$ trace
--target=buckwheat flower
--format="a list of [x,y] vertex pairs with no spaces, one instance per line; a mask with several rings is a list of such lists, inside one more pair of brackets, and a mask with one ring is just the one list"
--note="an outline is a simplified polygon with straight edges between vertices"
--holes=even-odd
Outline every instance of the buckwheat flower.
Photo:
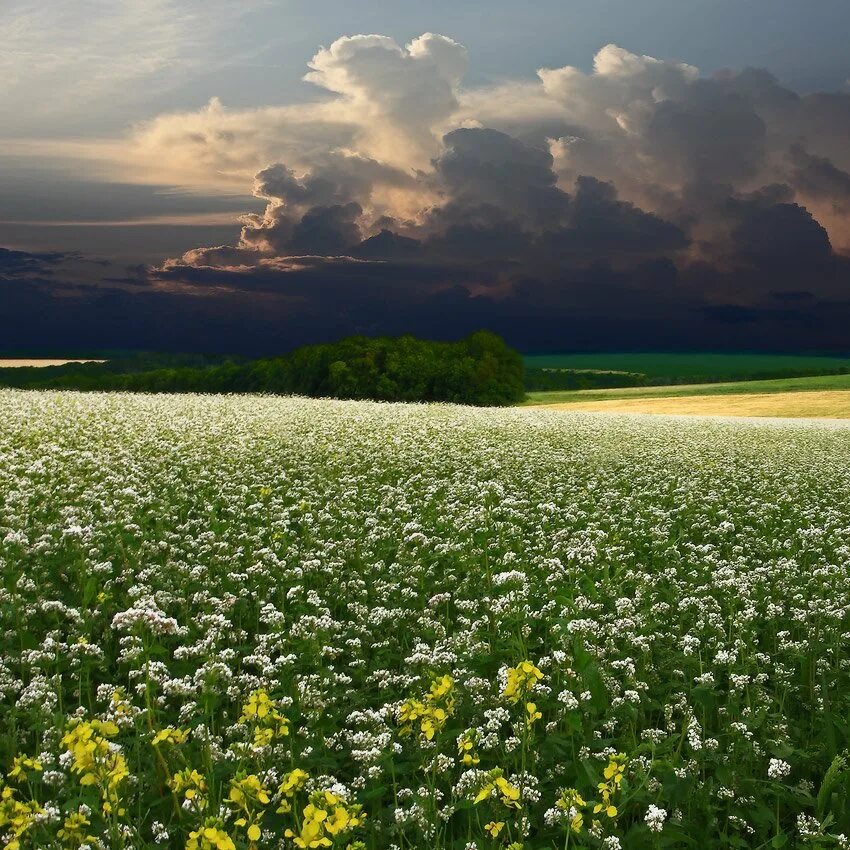
[[652,804],[650,804],[645,815],[644,819],[650,831],[657,833],[661,833],[665,821],[667,817],[667,811]]
[[775,758],[771,758],[768,767],[767,774],[769,778],[776,780],[782,780],[790,774],[791,768],[790,764],[780,759]]
[[819,835],[821,830],[819,821],[814,817],[802,813],[797,816],[796,825],[797,830],[801,838],[805,840],[813,838]]
[[642,731],[640,736],[642,740],[649,741],[654,744],[659,744],[667,737],[667,733],[661,729],[654,728],[652,729],[647,729]]
[[119,632],[129,632],[140,626],[157,635],[169,635],[186,634],[188,630],[180,627],[176,619],[168,616],[160,609],[153,598],[148,597],[139,599],[129,608],[115,615],[112,621],[112,628]]

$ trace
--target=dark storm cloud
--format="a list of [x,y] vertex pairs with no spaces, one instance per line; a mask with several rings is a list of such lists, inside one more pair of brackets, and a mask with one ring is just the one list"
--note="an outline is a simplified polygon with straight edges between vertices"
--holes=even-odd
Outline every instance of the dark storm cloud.
[[64,261],[75,258],[76,256],[59,252],[33,253],[8,249],[0,247],[0,277],[12,277],[38,275],[51,275],[55,267]]
[[653,255],[685,249],[689,243],[688,237],[680,227],[657,216],[637,208],[634,204],[619,200],[614,184],[588,176],[578,178],[567,227],[545,233],[544,247],[554,250],[557,256],[565,260],[571,257],[616,258],[622,255]]
[[832,251],[827,232],[804,207],[791,203],[779,203],[761,207],[757,205],[748,206],[742,214],[739,208],[744,205],[740,202],[736,211],[739,222],[732,231],[732,238],[737,257],[744,261],[748,261],[782,276],[797,268],[802,274],[817,271],[832,260]]
[[[850,95],[798,95],[762,69],[703,76],[692,66],[635,54],[610,44],[598,52],[590,74],[569,66],[539,71],[539,80],[468,92],[459,85],[466,52],[452,40],[428,34],[404,47],[376,36],[343,38],[315,56],[309,80],[326,88],[325,100],[304,106],[230,115],[219,103],[198,114],[158,118],[141,138],[156,152],[181,162],[197,147],[180,147],[189,128],[204,139],[204,163],[223,168],[250,149],[255,134],[264,152],[276,146],[286,155],[257,172],[253,192],[266,209],[244,215],[231,244],[195,248],[144,273],[98,280],[72,298],[44,284],[49,264],[15,273],[22,286],[13,291],[21,310],[39,310],[42,324],[61,312],[88,332],[109,314],[128,340],[186,347],[271,353],[301,342],[348,333],[416,333],[447,338],[485,325],[524,348],[684,347],[850,349],[850,225]],[[309,123],[310,145],[298,144]]]
[[529,145],[504,133],[489,129],[467,128],[454,131],[443,136],[444,152],[434,162],[437,184],[452,202],[434,212],[444,221],[462,217],[466,209],[493,207],[503,216],[518,219],[528,228],[533,229],[556,226],[565,218],[569,205],[569,195],[557,188],[557,176],[553,170],[553,159],[548,149]]
[[718,81],[700,80],[692,85],[685,99],[663,101],[656,106],[647,127],[643,143],[644,151],[654,159],[664,162],[669,170],[667,177],[677,178],[683,182],[696,181],[729,182],[756,176],[764,160],[767,137],[766,127],[748,99],[726,91]]
[[[411,333],[447,339],[483,326],[503,334],[513,344],[525,350],[622,348],[689,348],[706,345],[730,350],[746,348],[839,350],[845,343],[850,304],[845,291],[850,269],[840,258],[823,268],[818,290],[844,292],[833,296],[771,287],[789,286],[791,281],[754,267],[727,276],[704,264],[681,270],[671,261],[661,258],[618,269],[604,263],[561,269],[556,277],[543,278],[517,274],[499,292],[480,286],[480,269],[405,262],[367,262],[315,257],[251,267],[185,267],[162,270],[137,287],[32,278],[9,279],[0,285],[0,328],[6,349],[31,347],[35,342],[53,347],[149,348],[275,354],[299,344],[353,334]],[[749,292],[766,292],[751,304],[734,303],[725,296],[742,286]]]
[[825,200],[831,203],[841,212],[850,214],[850,173],[839,169],[827,158],[812,155],[799,145],[794,145],[790,152],[790,158],[793,165],[791,180],[796,189],[804,195],[816,200]]

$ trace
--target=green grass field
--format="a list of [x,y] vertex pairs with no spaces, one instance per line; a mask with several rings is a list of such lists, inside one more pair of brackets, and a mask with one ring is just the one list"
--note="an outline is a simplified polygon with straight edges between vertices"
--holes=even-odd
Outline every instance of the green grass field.
[[574,391],[551,391],[530,393],[525,404],[537,405],[546,404],[559,404],[626,399],[630,400],[644,398],[667,398],[716,395],[735,395],[747,393],[757,393],[761,394],[815,391],[844,390],[850,389],[850,374],[749,381],[736,381],[708,384],[691,384]]
[[528,368],[592,369],[643,373],[652,381],[673,383],[686,381],[696,383],[714,380],[743,380],[764,377],[782,377],[803,374],[813,374],[821,370],[828,372],[844,368],[850,369],[850,357],[829,357],[825,356],[742,353],[701,353],[628,352],[624,353],[594,353],[527,355],[523,359]]

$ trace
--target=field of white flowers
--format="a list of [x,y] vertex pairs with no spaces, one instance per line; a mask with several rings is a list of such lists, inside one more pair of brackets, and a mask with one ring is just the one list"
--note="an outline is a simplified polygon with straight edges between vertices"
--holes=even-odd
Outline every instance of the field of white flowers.
[[844,753],[850,733],[850,428],[813,424],[686,420],[246,397],[88,395],[0,392],[0,627],[0,847],[15,848],[341,848],[377,850],[849,846],[850,810]]

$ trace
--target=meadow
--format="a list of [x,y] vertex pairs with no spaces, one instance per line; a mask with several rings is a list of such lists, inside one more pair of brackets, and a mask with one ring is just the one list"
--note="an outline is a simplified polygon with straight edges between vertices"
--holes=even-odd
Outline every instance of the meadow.
[[149,395],[0,391],[0,621],[3,637],[0,661],[0,843],[8,850],[106,848],[426,850],[848,847],[850,547],[850,426],[627,417],[545,411],[241,396]]
[[631,387],[574,391],[568,390],[529,392],[524,403],[531,406],[548,406],[568,411],[705,415],[850,418],[850,375],[833,375],[716,383]]
[[592,352],[586,353],[524,355],[524,363],[530,368],[611,370],[645,374],[652,384],[700,383],[722,381],[736,381],[825,374],[840,371],[850,371],[850,358],[837,356],[763,353],[681,352],[626,352],[616,353]]

